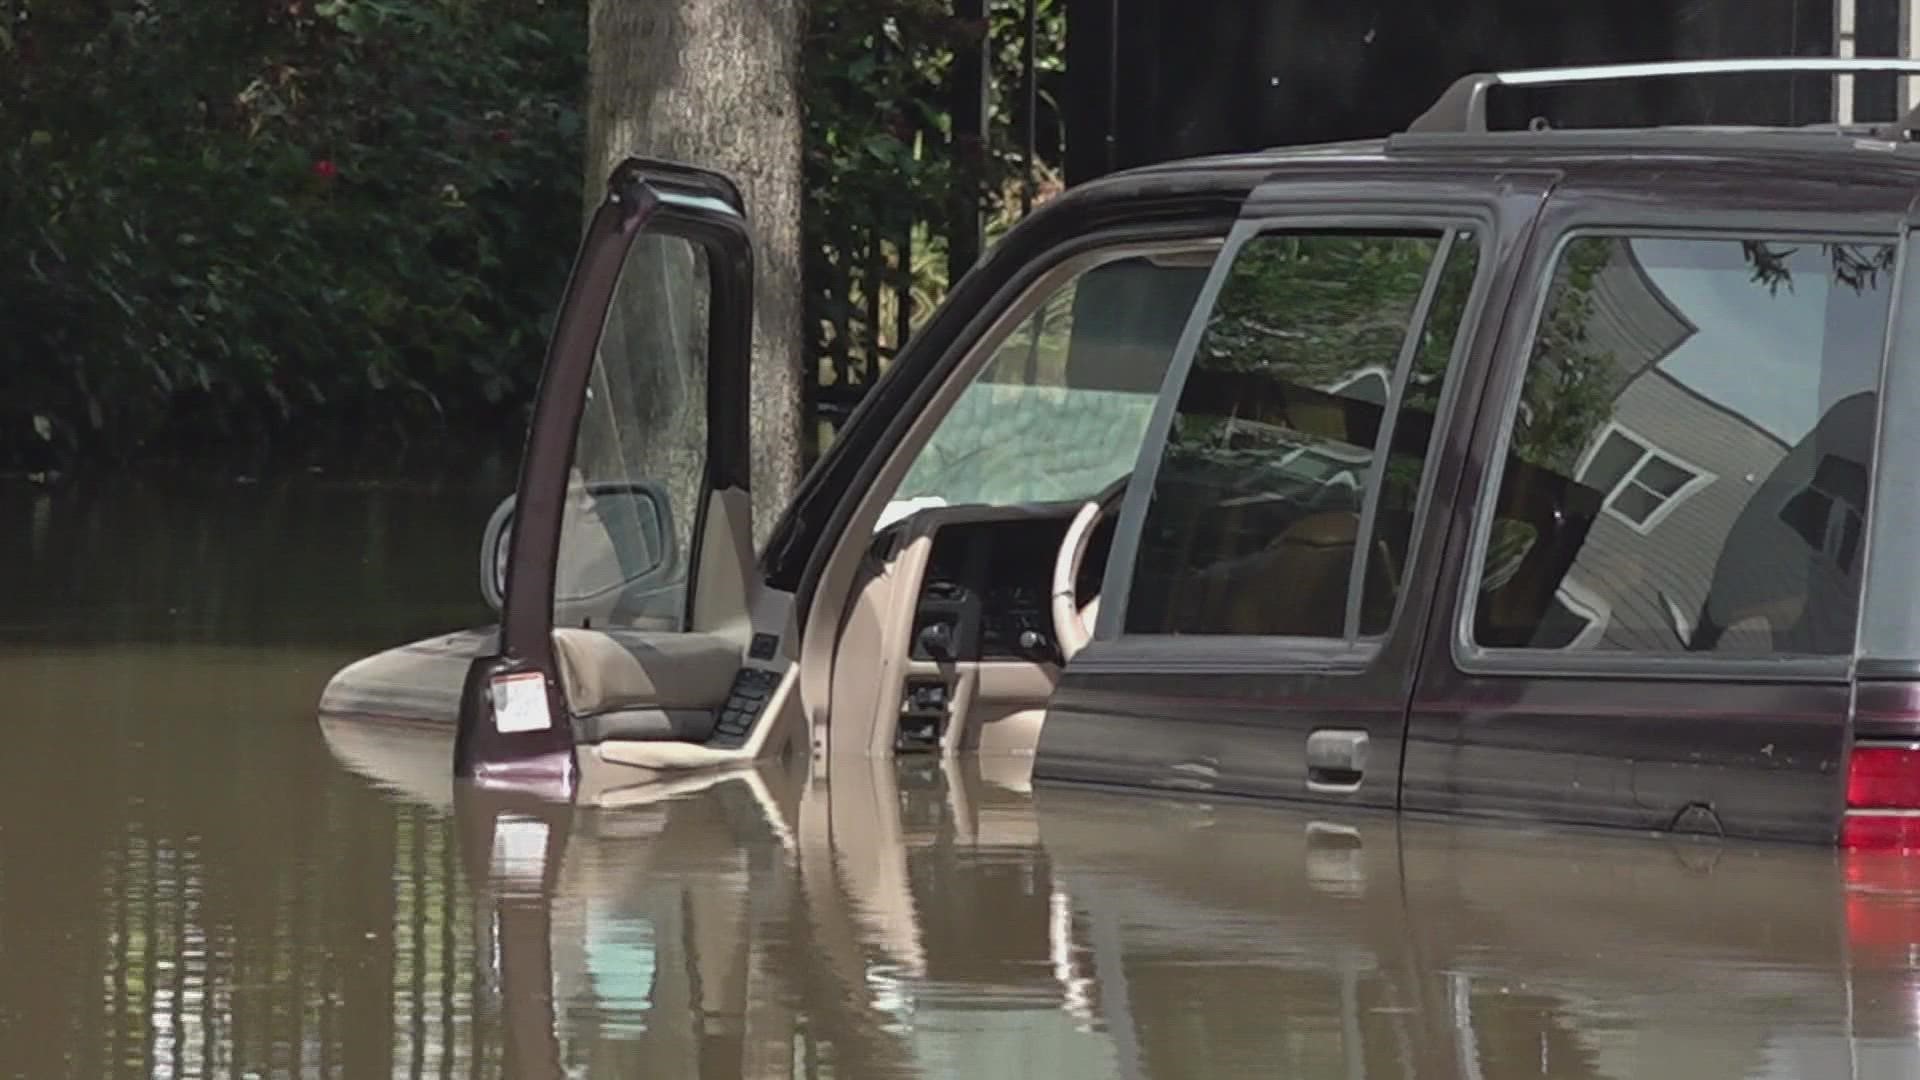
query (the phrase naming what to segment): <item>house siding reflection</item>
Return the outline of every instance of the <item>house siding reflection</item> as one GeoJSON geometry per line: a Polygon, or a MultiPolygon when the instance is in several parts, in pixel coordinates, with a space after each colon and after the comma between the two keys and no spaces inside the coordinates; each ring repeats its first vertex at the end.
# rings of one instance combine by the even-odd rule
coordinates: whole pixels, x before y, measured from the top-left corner
{"type": "MultiPolygon", "coordinates": [[[[1653,652],[1699,649],[1742,653],[1835,651],[1834,644],[1850,641],[1860,569],[1859,538],[1874,416],[1870,392],[1841,399],[1797,445],[1790,445],[1766,426],[1689,386],[1662,365],[1701,332],[1649,276],[1630,243],[1617,242],[1609,263],[1595,275],[1586,341],[1612,363],[1609,414],[1586,439],[1574,476],[1602,505],[1557,594],[1559,632],[1569,639],[1536,644],[1653,652]],[[1815,474],[1839,476],[1838,484],[1819,484],[1815,474]],[[1806,502],[1808,491],[1834,489],[1806,502]]],[[[1714,362],[1737,363],[1741,358],[1727,354],[1714,362]]]]}

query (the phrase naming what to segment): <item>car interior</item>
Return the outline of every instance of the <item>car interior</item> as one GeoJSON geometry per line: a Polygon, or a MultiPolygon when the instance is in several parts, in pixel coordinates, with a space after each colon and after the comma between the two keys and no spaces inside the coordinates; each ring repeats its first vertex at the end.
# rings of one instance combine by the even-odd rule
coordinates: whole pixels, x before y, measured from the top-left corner
{"type": "Polygon", "coordinates": [[[815,734],[836,753],[1031,753],[1062,667],[1091,637],[1121,499],[1135,471],[1154,404],[1219,242],[1203,241],[1104,252],[1058,267],[1004,314],[906,435],[828,560],[819,597],[814,608],[800,665],[802,691],[823,683],[830,704],[826,730],[815,734]]]}
{"type": "MultiPolygon", "coordinates": [[[[1103,251],[1066,262],[1041,278],[997,318],[893,449],[828,556],[806,627],[791,626],[791,597],[750,584],[744,492],[717,492],[703,533],[690,622],[682,632],[600,623],[574,609],[553,636],[577,739],[602,761],[656,772],[754,759],[800,745],[835,755],[1032,754],[1064,664],[1092,639],[1122,499],[1138,474],[1149,421],[1220,241],[1206,240],[1103,251]]],[[[1384,423],[1395,344],[1388,341],[1383,364],[1363,363],[1337,387],[1310,387],[1275,371],[1196,368],[1185,381],[1178,407],[1181,433],[1150,463],[1155,505],[1180,511],[1149,516],[1126,610],[1128,631],[1331,635],[1384,628],[1400,590],[1413,528],[1413,497],[1381,500],[1360,611],[1349,612],[1347,580],[1362,526],[1361,483],[1384,423]],[[1303,592],[1301,603],[1270,604],[1276,581],[1303,592]]],[[[1521,468],[1508,481],[1528,489],[1528,539],[1496,600],[1529,609],[1551,601],[1556,567],[1581,546],[1565,492],[1521,468]]],[[[1410,401],[1394,421],[1389,460],[1424,457],[1433,428],[1432,401],[1410,401]]],[[[1420,360],[1445,368],[1450,338],[1420,360]]],[[[671,549],[672,525],[657,530],[671,549]]]]}
{"type": "MultiPolygon", "coordinates": [[[[1032,752],[1063,662],[1090,638],[1119,505],[1181,333],[1220,244],[1213,238],[1110,250],[1065,262],[1016,299],[968,355],[894,450],[829,557],[806,628],[792,626],[791,596],[759,586],[752,571],[746,492],[714,491],[697,540],[697,573],[648,563],[633,587],[668,598],[677,575],[693,593],[683,629],[666,632],[645,603],[621,613],[596,584],[593,604],[557,602],[554,641],[560,679],[584,757],[657,772],[755,759],[801,745],[838,754],[1032,752]]],[[[648,524],[646,550],[673,551],[676,525],[663,505],[617,511],[648,524]]],[[[606,549],[613,540],[581,540],[614,513],[569,517],[567,551],[606,549]]],[[[603,489],[630,503],[636,489],[575,477],[589,505],[603,489]]],[[[586,564],[629,567],[646,558],[576,555],[586,564]]]]}

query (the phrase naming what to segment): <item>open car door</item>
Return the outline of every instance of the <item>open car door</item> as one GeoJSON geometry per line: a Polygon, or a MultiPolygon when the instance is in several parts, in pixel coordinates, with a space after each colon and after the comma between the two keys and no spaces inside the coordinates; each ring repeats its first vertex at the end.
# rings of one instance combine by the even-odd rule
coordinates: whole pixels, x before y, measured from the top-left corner
{"type": "Polygon", "coordinates": [[[537,398],[516,495],[492,530],[500,547],[484,556],[498,571],[502,613],[498,651],[473,661],[461,693],[455,772],[481,780],[572,791],[582,777],[582,745],[639,769],[716,763],[757,750],[755,725],[780,672],[748,662],[756,650],[748,608],[754,566],[748,485],[748,385],[752,315],[752,251],[741,198],[733,184],[717,174],[657,162],[628,160],[613,173],[607,196],[591,220],[557,322],[537,398]]]}

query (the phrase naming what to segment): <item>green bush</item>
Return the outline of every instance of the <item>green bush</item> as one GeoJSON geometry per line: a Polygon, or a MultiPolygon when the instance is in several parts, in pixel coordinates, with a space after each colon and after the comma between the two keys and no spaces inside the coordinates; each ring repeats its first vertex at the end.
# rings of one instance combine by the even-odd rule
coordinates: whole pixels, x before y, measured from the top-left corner
{"type": "MultiPolygon", "coordinates": [[[[1025,111],[1020,76],[1024,61],[1024,5],[1018,0],[989,0],[987,22],[955,19],[951,0],[813,0],[804,47],[806,118],[804,256],[810,355],[821,384],[869,382],[899,348],[900,297],[908,298],[907,323],[917,328],[949,287],[947,229],[968,198],[978,200],[990,238],[1005,230],[1019,212],[1021,187],[1029,178],[1022,145],[1025,111]],[[976,144],[954,136],[951,72],[956,54],[986,43],[994,92],[988,96],[988,137],[976,144]]],[[[1065,0],[1036,0],[1039,115],[1035,119],[1040,164],[1031,175],[1041,198],[1059,186],[1045,162],[1059,162],[1062,143],[1058,96],[1064,68],[1065,0]]]]}
{"type": "MultiPolygon", "coordinates": [[[[279,0],[236,6],[193,0],[0,0],[0,344],[0,471],[212,457],[249,469],[270,465],[391,463],[398,455],[517,450],[551,320],[581,225],[587,0],[279,0]]],[[[1021,3],[995,0],[990,24],[954,19],[949,0],[809,0],[805,43],[807,348],[826,382],[857,366],[864,382],[898,346],[899,294],[917,325],[947,288],[945,233],[959,199],[978,198],[996,233],[1017,209],[1025,162],[1016,152],[1021,3]],[[991,38],[995,53],[990,138],[977,146],[952,139],[949,74],[955,52],[991,38]]],[[[1041,157],[1057,162],[1064,0],[1040,0],[1041,157]]]]}
{"type": "Polygon", "coordinates": [[[208,453],[286,460],[381,455],[449,431],[519,436],[550,318],[579,229],[585,18],[581,0],[285,0],[233,7],[190,0],[0,0],[0,301],[0,468],[208,453]]]}

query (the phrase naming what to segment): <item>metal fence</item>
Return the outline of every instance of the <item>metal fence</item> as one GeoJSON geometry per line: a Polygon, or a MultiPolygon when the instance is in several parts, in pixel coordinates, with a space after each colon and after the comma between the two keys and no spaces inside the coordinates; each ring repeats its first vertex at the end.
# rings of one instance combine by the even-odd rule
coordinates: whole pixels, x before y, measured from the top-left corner
{"type": "MultiPolygon", "coordinates": [[[[813,455],[821,451],[940,299],[981,257],[992,225],[1007,224],[1032,207],[1063,141],[1058,112],[1042,85],[1063,48],[1050,17],[1065,0],[950,0],[953,25],[977,28],[938,52],[945,85],[928,88],[937,99],[911,103],[903,133],[927,154],[943,156],[942,185],[905,192],[869,215],[823,213],[814,224],[806,262],[805,318],[809,333],[804,409],[813,455]]],[[[915,63],[903,45],[877,34],[876,63],[915,63]]]]}

